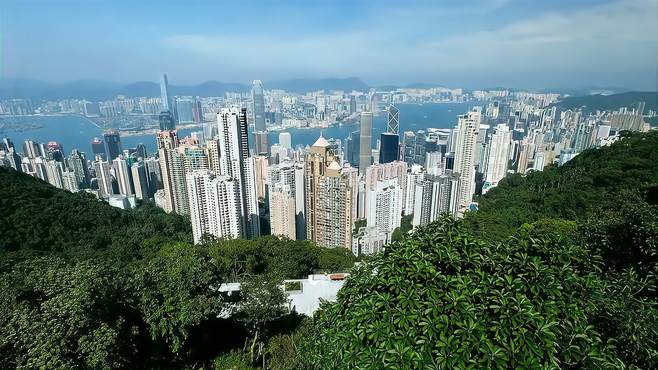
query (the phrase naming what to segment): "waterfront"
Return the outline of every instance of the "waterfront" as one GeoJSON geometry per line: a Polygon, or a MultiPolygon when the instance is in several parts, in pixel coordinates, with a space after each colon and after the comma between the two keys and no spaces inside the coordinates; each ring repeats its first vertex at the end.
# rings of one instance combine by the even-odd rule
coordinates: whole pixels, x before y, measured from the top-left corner
{"type": "MultiPolygon", "coordinates": [[[[90,142],[95,137],[102,137],[103,130],[84,117],[78,116],[25,116],[23,117],[11,117],[33,127],[26,130],[4,131],[0,135],[8,137],[14,142],[21,152],[23,140],[33,140],[37,142],[57,141],[63,146],[67,154],[74,148],[90,153],[90,142]]],[[[404,131],[415,131],[432,127],[437,128],[453,128],[457,122],[457,115],[464,113],[478,102],[463,103],[401,104],[397,106],[400,110],[400,134],[404,131]]],[[[347,125],[324,128],[302,129],[293,128],[282,131],[269,132],[268,137],[270,145],[278,142],[278,133],[283,132],[291,132],[292,146],[303,145],[311,145],[318,137],[321,130],[324,137],[344,140],[350,132],[358,130],[358,124],[347,125]]],[[[124,148],[136,147],[140,143],[145,144],[149,153],[153,153],[155,149],[155,137],[152,131],[142,134],[135,134],[120,137],[124,148]]],[[[373,127],[373,146],[381,132],[386,130],[386,114],[382,113],[374,118],[373,127]]],[[[179,137],[184,137],[195,131],[201,131],[201,127],[179,129],[179,137]]]]}

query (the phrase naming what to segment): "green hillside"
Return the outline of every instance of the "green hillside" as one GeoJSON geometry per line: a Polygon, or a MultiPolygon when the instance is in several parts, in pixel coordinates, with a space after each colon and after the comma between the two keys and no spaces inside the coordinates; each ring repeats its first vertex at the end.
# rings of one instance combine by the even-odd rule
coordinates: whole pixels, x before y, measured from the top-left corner
{"type": "Polygon", "coordinates": [[[300,367],[325,369],[344,368],[368,368],[375,364],[385,368],[656,368],[658,364],[658,316],[656,290],[658,243],[658,156],[658,133],[631,135],[610,147],[583,153],[564,167],[507,179],[480,200],[481,210],[460,221],[446,219],[415,231],[412,235],[389,246],[385,252],[357,269],[340,292],[336,303],[327,304],[314,317],[306,339],[301,342],[300,367]]]}
{"type": "Polygon", "coordinates": [[[65,192],[31,177],[0,167],[0,368],[213,368],[217,369],[454,368],[658,368],[658,315],[656,289],[658,245],[658,132],[643,134],[629,134],[610,147],[586,151],[564,166],[522,176],[511,176],[479,200],[480,210],[459,221],[447,218],[402,237],[380,254],[355,267],[335,303],[326,303],[311,320],[281,311],[283,297],[277,286],[283,278],[302,277],[315,269],[334,271],[349,269],[355,261],[348,250],[320,249],[309,242],[266,237],[254,241],[222,240],[192,246],[187,219],[164,213],[148,204],[131,211],[116,210],[90,196],[65,192]],[[224,281],[243,281],[241,297],[228,297],[213,289],[224,281]],[[231,318],[220,318],[220,313],[233,307],[231,318]]]}
{"type": "Polygon", "coordinates": [[[649,110],[658,111],[658,92],[626,92],[617,94],[607,95],[569,96],[564,98],[555,105],[565,110],[570,109],[582,108],[586,112],[594,112],[597,110],[616,110],[623,107],[631,108],[636,107],[639,102],[645,102],[645,112],[649,110]]]}

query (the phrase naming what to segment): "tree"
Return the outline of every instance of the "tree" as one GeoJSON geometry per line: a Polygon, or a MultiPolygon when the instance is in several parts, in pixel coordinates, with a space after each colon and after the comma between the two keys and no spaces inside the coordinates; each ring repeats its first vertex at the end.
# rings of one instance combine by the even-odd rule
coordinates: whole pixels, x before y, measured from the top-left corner
{"type": "MultiPolygon", "coordinates": [[[[311,368],[363,368],[375,363],[390,368],[462,368],[615,367],[632,364],[649,368],[651,363],[626,358],[618,353],[612,340],[608,340],[590,323],[595,322],[602,296],[607,292],[605,283],[596,273],[599,260],[586,249],[563,237],[532,234],[531,230],[523,230],[501,243],[488,242],[473,236],[462,222],[445,219],[417,231],[410,237],[393,244],[384,252],[356,269],[338,294],[337,302],[324,305],[314,316],[312,334],[302,353],[311,368]]],[[[641,301],[631,301],[623,311],[640,313],[644,323],[656,327],[651,305],[641,301]]],[[[608,338],[619,337],[617,333],[606,333],[608,338]]],[[[656,349],[650,345],[649,354],[656,349]]],[[[632,327],[626,334],[634,334],[632,327]]],[[[544,224],[539,230],[547,230],[544,224]]]]}

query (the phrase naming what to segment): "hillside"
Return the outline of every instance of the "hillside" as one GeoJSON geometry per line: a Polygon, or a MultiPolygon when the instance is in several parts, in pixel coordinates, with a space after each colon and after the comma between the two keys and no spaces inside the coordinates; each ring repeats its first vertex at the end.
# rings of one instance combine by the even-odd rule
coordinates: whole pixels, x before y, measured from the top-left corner
{"type": "Polygon", "coordinates": [[[481,210],[460,221],[447,218],[415,231],[356,270],[340,292],[336,303],[327,304],[315,315],[304,339],[299,341],[298,366],[319,369],[348,368],[366,368],[375,363],[387,368],[656,368],[658,364],[658,303],[655,295],[658,251],[658,156],[658,133],[634,134],[608,148],[587,151],[561,168],[551,168],[544,173],[512,177],[480,199],[481,210]]]}
{"type": "MultiPolygon", "coordinates": [[[[299,318],[281,311],[279,304],[272,303],[267,312],[247,310],[253,301],[274,290],[283,278],[303,278],[317,270],[332,272],[349,270],[355,259],[349,250],[320,248],[307,241],[296,241],[275,237],[263,237],[257,240],[211,240],[200,246],[193,246],[189,221],[184,217],[166,213],[148,203],[129,211],[114,208],[86,193],[72,193],[55,188],[40,180],[0,166],[0,305],[0,368],[179,368],[210,364],[214,358],[244,345],[245,341],[254,337],[252,330],[258,328],[259,337],[285,332],[299,323],[299,318]],[[261,292],[252,299],[248,296],[239,299],[246,308],[227,319],[219,319],[220,313],[227,312],[234,300],[211,288],[236,279],[261,292]]],[[[273,295],[273,302],[281,302],[282,296],[273,295]]]]}
{"type": "Polygon", "coordinates": [[[636,107],[639,102],[645,102],[645,113],[649,110],[658,111],[658,92],[639,92],[635,91],[609,95],[568,96],[554,104],[564,110],[581,108],[587,113],[594,112],[597,110],[616,110],[623,107],[631,108],[636,107]]]}
{"type": "Polygon", "coordinates": [[[283,277],[302,277],[315,269],[334,271],[349,269],[355,260],[349,251],[318,248],[309,242],[267,237],[256,240],[214,240],[198,246],[191,245],[188,221],[146,205],[132,211],[116,210],[86,194],[72,194],[11,170],[0,168],[0,333],[0,368],[33,367],[60,368],[229,368],[312,369],[367,368],[376,363],[388,368],[621,368],[625,367],[656,368],[658,364],[658,303],[655,292],[658,269],[658,132],[643,134],[630,134],[610,147],[586,151],[564,166],[525,176],[512,176],[480,199],[480,210],[459,221],[445,218],[389,245],[386,250],[355,268],[334,303],[325,303],[311,320],[284,313],[280,306],[284,299],[277,287],[283,277]],[[236,278],[246,284],[239,298],[227,296],[212,288],[236,278]]]}

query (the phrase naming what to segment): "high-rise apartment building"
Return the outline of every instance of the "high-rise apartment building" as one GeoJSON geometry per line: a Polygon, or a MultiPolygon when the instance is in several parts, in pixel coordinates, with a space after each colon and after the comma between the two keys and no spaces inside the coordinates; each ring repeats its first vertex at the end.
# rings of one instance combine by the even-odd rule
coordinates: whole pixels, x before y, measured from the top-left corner
{"type": "Polygon", "coordinates": [[[403,192],[398,183],[398,178],[393,179],[378,181],[373,189],[369,189],[367,199],[368,199],[367,226],[374,228],[380,233],[387,235],[387,242],[390,242],[393,231],[400,226],[402,211],[402,198],[403,192]]]}
{"type": "Polygon", "coordinates": [[[511,138],[511,132],[507,124],[500,124],[495,127],[495,130],[491,137],[491,141],[489,145],[487,163],[485,175],[485,182],[491,186],[496,186],[499,181],[506,176],[510,156],[511,138]]]}
{"type": "Polygon", "coordinates": [[[351,248],[352,236],[352,189],[347,178],[343,176],[341,167],[336,160],[335,156],[330,149],[330,143],[321,136],[312,146],[306,158],[305,168],[306,180],[306,199],[307,237],[323,247],[338,247],[351,248]]]}
{"type": "Polygon", "coordinates": [[[272,234],[277,235],[287,235],[292,239],[302,240],[306,238],[304,179],[304,166],[302,162],[289,161],[285,161],[278,164],[271,165],[268,170],[268,201],[270,213],[270,223],[272,226],[272,234]],[[294,228],[289,225],[285,225],[286,219],[294,223],[294,228]],[[279,205],[287,207],[285,210],[276,209],[279,205]],[[295,216],[290,220],[290,211],[295,216]],[[295,203],[290,203],[291,198],[295,203]]]}
{"type": "Polygon", "coordinates": [[[254,165],[253,160],[249,160],[249,150],[247,128],[247,114],[246,109],[230,108],[224,108],[218,115],[218,130],[219,134],[218,141],[220,153],[219,157],[221,174],[236,179],[241,197],[241,212],[244,224],[245,238],[254,238],[260,236],[260,222],[258,212],[258,207],[254,177],[254,165]]]}
{"type": "Polygon", "coordinates": [[[210,236],[231,239],[243,236],[242,225],[242,219],[238,181],[234,178],[216,175],[210,170],[196,170],[186,175],[187,191],[190,203],[190,217],[192,226],[194,242],[198,244],[203,241],[204,237],[210,236]]]}
{"type": "Polygon", "coordinates": [[[481,119],[481,109],[477,107],[458,118],[457,137],[455,148],[454,173],[458,173],[460,177],[460,187],[458,199],[459,207],[462,211],[466,210],[472,200],[475,189],[475,169],[474,165],[475,147],[481,119]]]}
{"type": "Polygon", "coordinates": [[[122,157],[124,156],[119,156],[113,160],[113,167],[115,175],[118,185],[120,194],[125,196],[129,196],[134,194],[134,190],[132,176],[128,162],[122,157]]]}

